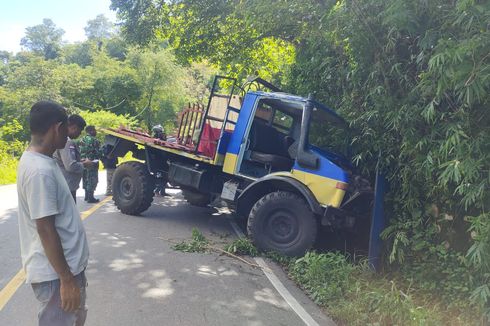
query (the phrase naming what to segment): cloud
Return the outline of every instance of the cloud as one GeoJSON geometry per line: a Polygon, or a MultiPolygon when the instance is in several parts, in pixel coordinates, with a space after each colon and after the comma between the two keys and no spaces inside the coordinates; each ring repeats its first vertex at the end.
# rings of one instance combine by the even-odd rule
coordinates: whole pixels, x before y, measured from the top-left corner
{"type": "Polygon", "coordinates": [[[63,39],[64,41],[69,43],[78,42],[86,40],[85,32],[84,30],[84,26],[71,26],[68,28],[63,27],[65,26],[59,26],[65,30],[65,34],[63,35],[63,39]]]}
{"type": "Polygon", "coordinates": [[[0,50],[4,50],[15,53],[21,50],[20,42],[21,38],[25,36],[25,26],[18,24],[4,25],[0,24],[0,50]]]}

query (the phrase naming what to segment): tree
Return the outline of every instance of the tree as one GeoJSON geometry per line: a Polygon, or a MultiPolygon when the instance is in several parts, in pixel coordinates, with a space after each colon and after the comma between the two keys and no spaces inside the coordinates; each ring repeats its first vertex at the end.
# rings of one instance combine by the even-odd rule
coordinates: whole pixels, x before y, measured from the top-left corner
{"type": "Polygon", "coordinates": [[[29,27],[26,28],[26,36],[21,39],[20,45],[24,48],[42,56],[46,59],[53,59],[58,57],[63,35],[65,33],[63,29],[57,27],[51,19],[45,18],[42,24],[29,27]]]}
{"type": "Polygon", "coordinates": [[[89,40],[96,40],[100,41],[103,39],[107,39],[111,37],[114,33],[114,24],[106,17],[102,14],[96,16],[96,18],[88,21],[87,25],[84,29],[86,35],[89,40]]]}
{"type": "Polygon", "coordinates": [[[116,59],[121,60],[121,61],[126,59],[127,54],[129,50],[129,46],[127,42],[122,38],[118,35],[116,35],[106,40],[105,45],[105,49],[108,55],[113,58],[116,59]]]}
{"type": "Polygon", "coordinates": [[[9,52],[5,51],[0,51],[0,86],[5,85],[9,67],[9,63],[12,57],[12,56],[9,52]]]}
{"type": "Polygon", "coordinates": [[[93,57],[96,50],[96,46],[93,42],[88,41],[80,43],[64,45],[63,49],[63,53],[64,61],[69,64],[70,63],[74,63],[82,67],[86,67],[92,65],[93,61],[93,57]]]}
{"type": "Polygon", "coordinates": [[[141,119],[145,118],[149,129],[156,123],[164,124],[168,121],[174,123],[176,111],[180,110],[186,99],[184,85],[184,80],[186,73],[184,69],[176,64],[174,56],[169,50],[155,48],[154,50],[140,51],[132,50],[127,58],[137,73],[138,80],[143,92],[139,107],[147,110],[147,114],[141,119]]]}
{"type": "Polygon", "coordinates": [[[80,103],[82,108],[89,108],[91,111],[110,108],[111,111],[117,114],[134,114],[137,110],[137,103],[140,99],[142,94],[141,86],[138,81],[137,72],[126,62],[122,62],[109,57],[105,52],[94,52],[93,64],[88,67],[93,83],[89,89],[84,90],[83,95],[84,102],[80,103]]]}
{"type": "MultiPolygon", "coordinates": [[[[276,83],[282,81],[283,73],[292,62],[294,57],[294,47],[273,33],[263,33],[255,27],[256,21],[248,16],[253,14],[248,7],[237,0],[218,1],[212,0],[199,1],[195,0],[169,1],[135,0],[112,0],[111,8],[117,10],[118,14],[122,19],[122,33],[128,41],[140,45],[147,45],[154,41],[168,41],[173,48],[178,59],[183,63],[198,62],[205,60],[225,71],[230,75],[244,79],[249,76],[259,73],[263,76],[276,83]]],[[[264,2],[264,7],[270,7],[270,2],[264,2]]],[[[283,26],[278,17],[274,16],[278,23],[283,26]]]]}

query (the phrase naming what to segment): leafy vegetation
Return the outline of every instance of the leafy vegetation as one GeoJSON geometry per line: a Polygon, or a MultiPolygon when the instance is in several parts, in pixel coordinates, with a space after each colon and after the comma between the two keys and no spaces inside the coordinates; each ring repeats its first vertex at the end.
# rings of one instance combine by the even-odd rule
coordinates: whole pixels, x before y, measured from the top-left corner
{"type": "MultiPolygon", "coordinates": [[[[78,44],[60,44],[62,33],[50,19],[29,29],[23,44],[26,51],[16,54],[0,53],[0,127],[17,120],[20,125],[13,134],[3,128],[0,136],[0,165],[0,181],[11,180],[16,156],[27,139],[26,116],[31,103],[39,99],[52,99],[89,118],[100,115],[110,123],[114,113],[126,122],[146,127],[171,120],[177,110],[188,101],[202,100],[214,68],[242,79],[257,74],[293,93],[313,96],[335,109],[350,122],[353,136],[350,143],[353,163],[372,180],[377,165],[383,170],[391,186],[385,202],[389,224],[382,236],[386,240],[385,271],[406,286],[385,286],[386,281],[368,277],[362,266],[346,267],[341,258],[329,255],[318,257],[313,254],[297,263],[298,274],[330,267],[340,273],[350,271],[351,279],[360,278],[360,283],[348,282],[336,274],[325,276],[339,284],[338,288],[319,290],[317,297],[353,323],[365,320],[372,313],[380,324],[402,323],[436,324],[450,319],[433,311],[446,312],[444,302],[490,316],[490,194],[490,117],[489,113],[490,68],[490,2],[485,0],[426,1],[378,0],[354,1],[175,0],[171,1],[135,0],[112,0],[112,6],[122,20],[122,36],[102,16],[90,21],[86,29],[89,40],[78,44]],[[418,294],[437,302],[432,310],[426,310],[415,298],[418,294]],[[345,301],[338,301],[333,294],[340,290],[345,301]]],[[[313,279],[304,280],[311,291],[327,279],[312,272],[313,279]]],[[[238,243],[229,250],[251,252],[246,243],[238,243]]]]}
{"type": "Polygon", "coordinates": [[[224,250],[227,252],[237,255],[246,255],[254,257],[259,255],[259,253],[257,249],[248,239],[244,238],[240,238],[235,240],[230,244],[225,246],[224,250]]]}
{"type": "Polygon", "coordinates": [[[16,179],[16,171],[18,163],[18,157],[12,156],[9,152],[9,146],[4,141],[0,141],[0,185],[15,183],[16,179]]]}
{"type": "Polygon", "coordinates": [[[15,119],[0,127],[0,185],[15,183],[16,179],[16,171],[18,163],[18,158],[26,146],[24,142],[19,141],[17,138],[22,131],[22,125],[15,119]]]}
{"type": "Polygon", "coordinates": [[[222,2],[186,0],[163,2],[133,0],[127,1],[113,0],[112,5],[123,20],[122,30],[127,40],[142,44],[166,40],[174,47],[177,57],[184,62],[205,59],[242,77],[252,74],[257,65],[286,90],[304,95],[311,93],[318,99],[334,108],[350,121],[353,132],[351,147],[354,162],[364,174],[372,178],[377,165],[382,168],[391,186],[385,202],[391,225],[385,230],[387,270],[399,273],[407,280],[424,286],[427,291],[436,292],[449,302],[478,307],[485,314],[490,315],[490,221],[488,213],[490,178],[490,119],[488,114],[490,87],[490,33],[487,25],[490,20],[490,2],[477,0],[433,1],[297,1],[231,0],[222,2]],[[263,43],[270,41],[285,52],[280,74],[261,64],[256,55],[263,43]]]}
{"type": "Polygon", "coordinates": [[[191,241],[185,242],[187,241],[182,241],[181,243],[175,244],[175,245],[171,247],[175,250],[185,252],[189,252],[187,253],[194,252],[201,253],[206,251],[208,248],[209,242],[205,237],[197,228],[193,228],[192,231],[192,237],[191,241]]]}
{"type": "Polygon", "coordinates": [[[21,42],[24,50],[16,54],[0,51],[0,127],[6,129],[0,133],[1,146],[0,163],[2,167],[0,184],[15,182],[16,159],[20,156],[18,141],[24,146],[29,139],[28,118],[29,109],[35,101],[45,99],[57,101],[67,108],[70,113],[79,113],[91,124],[101,127],[118,127],[122,125],[149,129],[156,124],[163,124],[169,133],[175,128],[176,114],[186,104],[203,98],[204,89],[208,83],[215,69],[204,63],[184,67],[178,64],[172,51],[163,44],[141,49],[129,46],[119,35],[114,25],[103,16],[98,16],[88,22],[85,30],[88,38],[85,42],[73,44],[63,44],[62,39],[64,33],[51,19],[44,19],[42,24],[27,28],[25,37],[21,42]],[[5,131],[14,121],[21,124],[14,134],[5,131]]]}

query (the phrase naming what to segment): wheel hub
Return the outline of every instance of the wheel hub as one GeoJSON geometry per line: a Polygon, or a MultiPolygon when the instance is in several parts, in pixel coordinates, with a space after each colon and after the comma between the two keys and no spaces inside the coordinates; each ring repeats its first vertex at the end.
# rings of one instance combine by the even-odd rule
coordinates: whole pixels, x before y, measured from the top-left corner
{"type": "Polygon", "coordinates": [[[120,193],[121,193],[123,197],[127,199],[131,197],[133,193],[133,184],[130,177],[124,177],[121,182],[120,185],[120,193]]]}
{"type": "Polygon", "coordinates": [[[267,232],[272,241],[285,244],[289,243],[295,239],[299,233],[299,229],[298,224],[296,218],[292,213],[287,210],[276,210],[270,214],[267,225],[267,232]]]}

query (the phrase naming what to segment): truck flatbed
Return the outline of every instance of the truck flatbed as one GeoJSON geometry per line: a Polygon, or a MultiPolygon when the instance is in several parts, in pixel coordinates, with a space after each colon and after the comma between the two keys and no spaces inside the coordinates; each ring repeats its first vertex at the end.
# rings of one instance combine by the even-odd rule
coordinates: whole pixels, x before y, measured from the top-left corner
{"type": "Polygon", "coordinates": [[[136,131],[123,127],[116,129],[110,128],[104,129],[104,132],[113,136],[127,140],[143,146],[146,146],[183,156],[210,164],[214,164],[214,159],[195,153],[195,146],[191,145],[187,146],[176,142],[166,141],[154,137],[144,132],[136,131]]]}

